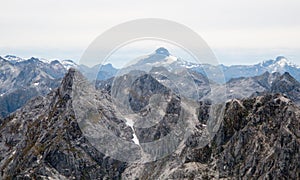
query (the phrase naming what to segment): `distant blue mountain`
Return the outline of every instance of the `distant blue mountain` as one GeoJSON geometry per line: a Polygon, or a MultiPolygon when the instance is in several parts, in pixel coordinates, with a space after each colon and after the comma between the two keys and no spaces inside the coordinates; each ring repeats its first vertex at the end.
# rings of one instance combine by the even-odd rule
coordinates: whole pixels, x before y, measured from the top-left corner
{"type": "Polygon", "coordinates": [[[153,67],[157,67],[161,66],[166,68],[171,71],[173,71],[182,68],[186,68],[193,71],[203,74],[209,73],[215,77],[211,77],[213,80],[219,83],[224,83],[224,77],[226,82],[233,78],[258,76],[263,74],[267,72],[271,73],[278,72],[281,74],[287,72],[300,81],[300,66],[292,63],[286,58],[284,56],[280,56],[273,60],[269,60],[259,63],[252,65],[237,65],[227,66],[222,64],[215,66],[208,64],[199,64],[187,61],[175,56],[171,55],[167,49],[162,47],[155,50],[152,54],[140,57],[135,63],[121,70],[125,73],[135,69],[142,70],[147,72],[151,70],[153,67]],[[224,72],[224,76],[219,73],[213,73],[216,72],[221,72],[218,70],[222,70],[224,72]]]}
{"type": "MultiPolygon", "coordinates": [[[[214,66],[207,64],[196,64],[171,55],[167,49],[163,48],[159,48],[151,54],[136,59],[136,62],[121,70],[116,68],[112,64],[98,65],[93,67],[89,67],[77,64],[71,60],[54,60],[50,61],[42,58],[35,58],[25,59],[12,55],[8,55],[0,59],[0,102],[2,106],[0,108],[0,116],[5,116],[19,108],[30,99],[38,95],[45,95],[53,89],[57,87],[68,68],[76,68],[80,70],[82,74],[92,81],[104,81],[112,79],[118,73],[127,69],[127,71],[136,70],[148,72],[154,67],[163,67],[170,72],[179,70],[185,68],[191,71],[205,75],[205,70],[215,71],[213,69],[219,69],[223,70],[226,82],[236,78],[260,76],[266,72],[272,73],[277,72],[281,74],[287,72],[298,81],[300,81],[300,67],[292,63],[286,58],[282,56],[277,57],[275,60],[268,60],[252,65],[234,65],[230,66],[222,65],[214,66]]],[[[224,82],[224,77],[220,74],[215,73],[213,78],[214,81],[220,83],[224,82]]]]}
{"type": "Polygon", "coordinates": [[[105,80],[110,78],[114,76],[115,76],[115,75],[118,71],[117,69],[112,66],[112,64],[105,64],[107,65],[102,65],[99,69],[99,71],[97,75],[97,80],[105,80]]]}
{"type": "Polygon", "coordinates": [[[225,66],[221,66],[224,72],[226,80],[227,81],[233,78],[244,77],[251,77],[260,75],[266,72],[275,73],[273,72],[278,72],[282,74],[286,72],[290,74],[299,81],[300,81],[300,68],[299,66],[292,63],[286,58],[282,56],[278,56],[275,60],[271,60],[265,61],[264,62],[252,65],[243,65],[225,66]]]}
{"type": "MultiPolygon", "coordinates": [[[[18,64],[35,63],[33,62],[39,63],[41,62],[51,64],[53,65],[56,61],[57,66],[63,65],[64,69],[74,68],[79,69],[90,81],[97,80],[107,80],[116,75],[116,73],[125,73],[130,71],[136,69],[144,71],[150,71],[153,67],[157,67],[161,66],[166,68],[169,70],[176,70],[181,68],[185,68],[202,74],[206,74],[206,71],[215,71],[216,69],[220,69],[224,72],[224,76],[221,74],[215,73],[217,74],[211,73],[216,77],[213,77],[214,81],[220,83],[224,82],[224,78],[226,82],[233,78],[258,76],[263,74],[267,72],[271,73],[276,72],[282,73],[287,72],[293,76],[297,81],[300,81],[300,66],[291,63],[288,59],[283,56],[279,56],[274,60],[270,59],[253,65],[235,65],[227,66],[222,64],[215,66],[208,64],[199,64],[188,61],[172,55],[169,52],[166,48],[160,47],[151,54],[140,57],[138,57],[134,63],[129,66],[124,68],[119,72],[120,69],[115,68],[112,64],[96,65],[92,67],[88,67],[84,65],[79,65],[72,61],[73,60],[51,61],[37,58],[25,59],[12,55],[8,55],[3,58],[13,64],[18,64]]],[[[56,75],[51,72],[47,72],[54,76],[56,75]]]]}

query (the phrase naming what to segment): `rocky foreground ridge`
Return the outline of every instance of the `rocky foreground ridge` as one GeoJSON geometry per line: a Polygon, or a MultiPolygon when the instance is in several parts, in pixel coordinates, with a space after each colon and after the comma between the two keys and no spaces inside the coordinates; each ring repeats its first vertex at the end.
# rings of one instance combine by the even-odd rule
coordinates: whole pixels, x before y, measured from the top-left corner
{"type": "MultiPolygon", "coordinates": [[[[71,68],[62,81],[60,87],[52,91],[45,97],[37,97],[8,117],[0,120],[0,179],[143,179],[217,179],[222,178],[227,179],[254,178],[278,179],[282,178],[291,179],[300,179],[300,109],[288,98],[279,94],[265,94],[261,96],[239,100],[235,99],[226,102],[224,116],[219,128],[211,142],[204,147],[199,146],[198,139],[208,118],[208,110],[211,105],[207,102],[200,102],[196,116],[198,119],[191,137],[182,142],[179,149],[162,159],[146,163],[135,162],[129,163],[123,162],[113,159],[98,151],[86,138],[79,127],[78,120],[72,103],[74,94],[74,85],[78,81],[84,81],[83,75],[71,68]]],[[[99,91],[89,93],[88,97],[97,102],[99,113],[103,114],[102,122],[108,126],[113,134],[127,141],[132,141],[133,135],[132,129],[126,124],[126,120],[119,117],[112,109],[112,103],[109,95],[99,91]]],[[[156,138],[152,133],[163,132],[159,128],[154,131],[144,132],[140,136],[148,133],[147,137],[156,138]]],[[[146,77],[152,81],[151,77],[146,77]]]]}

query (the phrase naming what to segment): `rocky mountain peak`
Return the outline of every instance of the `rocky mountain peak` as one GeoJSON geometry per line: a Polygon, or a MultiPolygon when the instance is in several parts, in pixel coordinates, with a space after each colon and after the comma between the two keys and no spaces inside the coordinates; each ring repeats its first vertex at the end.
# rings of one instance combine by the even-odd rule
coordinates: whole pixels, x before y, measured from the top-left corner
{"type": "Polygon", "coordinates": [[[171,54],[169,52],[166,48],[162,47],[161,47],[157,49],[156,48],[155,53],[158,54],[168,56],[171,54]]]}
{"type": "Polygon", "coordinates": [[[282,56],[278,56],[277,58],[276,56],[275,62],[284,61],[288,61],[286,57],[282,56]]]}
{"type": "Polygon", "coordinates": [[[275,71],[279,68],[285,68],[285,66],[289,66],[296,67],[296,65],[294,64],[285,57],[283,56],[279,56],[274,59],[276,60],[273,60],[273,59],[262,62],[261,65],[264,67],[269,68],[269,70],[275,71]]]}
{"type": "Polygon", "coordinates": [[[292,99],[298,104],[300,103],[299,101],[300,97],[299,95],[300,89],[300,83],[287,72],[286,72],[278,78],[277,79],[276,81],[272,83],[272,85],[270,89],[271,92],[278,93],[282,93],[287,95],[292,99]]]}
{"type": "Polygon", "coordinates": [[[32,62],[36,62],[41,61],[39,59],[35,57],[32,57],[26,61],[32,62]]]}
{"type": "MultiPolygon", "coordinates": [[[[196,148],[198,142],[195,140],[191,144],[187,143],[182,152],[158,161],[149,163],[143,166],[133,164],[126,169],[123,177],[126,179],[134,179],[136,174],[142,179],[246,179],[250,178],[261,179],[267,178],[285,177],[289,179],[296,179],[300,177],[299,170],[299,129],[299,115],[300,109],[284,96],[277,94],[272,95],[268,95],[238,100],[234,99],[226,103],[225,113],[219,129],[210,144],[202,148],[196,148]]],[[[196,139],[200,137],[195,136],[196,139]]]]}
{"type": "Polygon", "coordinates": [[[23,59],[14,55],[6,55],[4,58],[7,60],[17,62],[24,60],[23,59]]]}
{"type": "Polygon", "coordinates": [[[10,116],[0,121],[0,179],[33,179],[37,178],[64,179],[119,179],[121,174],[125,167],[126,163],[118,161],[106,156],[97,150],[83,134],[82,129],[80,128],[78,116],[80,107],[74,108],[74,104],[78,106],[83,105],[83,110],[88,111],[84,108],[85,102],[93,102],[96,107],[103,116],[101,122],[103,127],[109,126],[111,132],[117,136],[121,136],[130,140],[132,133],[123,120],[117,118],[110,108],[112,108],[108,100],[99,100],[102,98],[97,97],[98,93],[90,90],[86,91],[89,87],[85,84],[88,83],[77,70],[71,68],[64,77],[59,88],[52,91],[45,97],[40,96],[30,100],[27,104],[10,116]],[[83,100],[79,99],[74,103],[74,93],[78,93],[83,100]],[[85,83],[83,87],[79,83],[85,83]]]}
{"type": "Polygon", "coordinates": [[[287,79],[285,80],[293,81],[291,82],[295,84],[299,84],[299,83],[293,76],[292,77],[290,73],[286,72],[284,74],[283,72],[282,79],[287,79]]]}
{"type": "Polygon", "coordinates": [[[61,88],[60,88],[63,94],[64,93],[71,94],[73,83],[76,71],[74,68],[70,68],[63,79],[61,83],[61,87],[60,85],[61,88]]]}

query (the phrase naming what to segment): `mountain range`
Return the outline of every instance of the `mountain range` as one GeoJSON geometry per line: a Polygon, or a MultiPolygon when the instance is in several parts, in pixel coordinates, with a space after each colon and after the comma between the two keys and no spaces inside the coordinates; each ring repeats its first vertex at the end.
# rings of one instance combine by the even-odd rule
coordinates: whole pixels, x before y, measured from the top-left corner
{"type": "Polygon", "coordinates": [[[137,58],[128,66],[118,69],[109,64],[90,67],[76,64],[72,60],[52,61],[36,58],[24,59],[9,55],[0,59],[0,179],[281,179],[300,179],[300,99],[299,66],[290,63],[284,56],[253,65],[237,65],[233,66],[201,64],[192,63],[171,55],[167,49],[160,47],[151,54],[137,58]],[[212,78],[206,75],[207,69],[213,72],[221,69],[224,73],[223,77],[216,73],[212,78]]]}
{"type": "MultiPolygon", "coordinates": [[[[46,96],[40,96],[31,100],[24,106],[8,117],[0,120],[0,162],[1,178],[6,179],[92,179],[194,179],[268,178],[285,177],[289,179],[296,179],[300,177],[299,165],[300,133],[299,129],[300,109],[291,100],[279,94],[269,94],[240,100],[236,99],[231,100],[226,103],[220,126],[210,142],[203,146],[201,139],[209,122],[209,115],[207,109],[211,108],[209,103],[201,102],[196,106],[199,110],[194,114],[180,105],[180,100],[174,96],[174,101],[169,101],[169,109],[163,121],[152,127],[140,129],[134,126],[134,130],[127,123],[123,116],[118,116],[110,99],[110,95],[100,91],[90,90],[88,81],[76,70],[70,69],[62,81],[61,85],[46,96]],[[146,146],[141,145],[137,146],[133,140],[134,132],[142,144],[162,138],[169,134],[179,121],[176,117],[185,110],[188,115],[184,120],[189,121],[189,116],[196,121],[189,125],[192,132],[188,138],[178,142],[176,150],[171,152],[163,158],[144,163],[139,161],[128,163],[116,160],[104,154],[89,139],[84,129],[80,128],[81,118],[81,113],[85,113],[86,109],[75,110],[82,105],[89,108],[89,102],[93,102],[92,107],[98,109],[93,116],[97,115],[101,127],[109,127],[109,131],[117,137],[123,139],[137,148],[134,153],[137,158],[144,157],[143,153],[139,154],[140,150],[150,153],[146,146]],[[76,98],[77,94],[80,94],[80,99],[76,98]],[[190,115],[197,115],[195,119],[190,115]],[[183,111],[177,111],[183,108],[183,111]]],[[[168,88],[148,76],[142,75],[142,79],[152,90],[147,88],[147,93],[154,93],[168,91],[168,88]]],[[[143,112],[149,100],[144,101],[137,97],[132,102],[132,107],[137,107],[136,111],[143,112]]],[[[111,153],[117,150],[114,146],[108,146],[111,153]]],[[[140,87],[137,83],[135,88],[140,87]]]]}
{"type": "MultiPolygon", "coordinates": [[[[224,78],[228,85],[232,84],[231,79],[251,77],[263,75],[266,72],[272,73],[277,72],[282,74],[287,72],[298,81],[300,80],[300,67],[290,62],[283,56],[278,57],[274,60],[269,60],[253,65],[240,65],[226,66],[224,65],[214,66],[207,64],[196,64],[171,55],[167,49],[162,47],[157,49],[154,53],[144,56],[135,59],[133,64],[118,70],[110,64],[102,65],[97,65],[93,67],[89,67],[84,65],[79,65],[71,60],[64,60],[60,61],[56,60],[48,60],[41,58],[34,58],[26,59],[11,55],[0,57],[1,67],[0,78],[1,82],[0,87],[0,116],[4,117],[22,106],[30,99],[38,95],[45,95],[59,85],[60,81],[69,68],[76,68],[86,77],[91,81],[96,81],[97,86],[109,85],[104,81],[108,81],[115,76],[119,76],[128,73],[132,70],[137,69],[143,71],[148,72],[154,67],[164,67],[171,72],[179,71],[183,69],[187,70],[192,74],[199,76],[207,76],[205,70],[218,71],[224,72],[224,76],[222,75],[219,77],[213,77],[217,84],[224,82],[224,78]]],[[[203,93],[199,93],[201,98],[209,90],[205,88],[203,93]]],[[[240,92],[245,94],[248,91],[241,91],[235,90],[235,92],[240,92]]],[[[235,97],[247,97],[239,95],[235,97]]],[[[220,74],[218,73],[213,73],[217,76],[220,74]]],[[[202,77],[202,80],[206,81],[204,77],[202,77]]],[[[233,94],[229,90],[228,94],[233,94]]],[[[256,89],[255,91],[260,91],[260,89],[256,89]]],[[[254,93],[254,89],[250,92],[254,93]]]]}
{"type": "MultiPolygon", "coordinates": [[[[136,58],[132,63],[132,65],[119,69],[120,73],[124,73],[128,72],[133,69],[137,69],[148,72],[153,67],[165,67],[169,70],[174,70],[182,68],[190,69],[191,70],[202,74],[206,74],[205,70],[214,72],[216,69],[220,69],[224,73],[225,81],[226,83],[233,78],[246,77],[250,77],[262,75],[263,73],[267,72],[271,73],[278,72],[282,74],[286,72],[290,73],[298,81],[300,81],[300,66],[293,63],[283,56],[279,56],[274,60],[268,60],[252,65],[235,65],[227,66],[222,64],[215,66],[208,64],[195,63],[188,61],[181,59],[183,58],[176,57],[170,54],[167,49],[163,48],[158,48],[154,53],[136,58]]],[[[220,83],[224,83],[222,76],[215,75],[216,82],[220,83]]]]}
{"type": "MultiPolygon", "coordinates": [[[[33,58],[25,59],[10,55],[8,55],[3,58],[1,56],[0,58],[0,116],[4,117],[13,112],[22,106],[28,101],[32,98],[41,95],[46,95],[52,90],[58,87],[61,81],[68,69],[73,68],[80,69],[83,74],[90,79],[95,79],[99,71],[100,65],[90,68],[83,65],[78,65],[71,60],[65,60],[61,61],[55,60],[51,61],[44,59],[31,57],[33,58]]],[[[104,65],[100,74],[99,79],[103,78],[102,76],[106,78],[111,77],[110,73],[115,73],[116,70],[110,65],[104,65]]]]}
{"type": "MultiPolygon", "coordinates": [[[[98,65],[91,67],[86,66],[82,64],[78,64],[71,60],[48,60],[41,58],[30,58],[35,59],[49,65],[53,61],[58,61],[66,70],[72,68],[79,69],[89,80],[93,80],[97,79],[104,80],[108,79],[116,75],[117,72],[121,70],[123,71],[133,69],[139,69],[143,71],[149,71],[152,67],[156,67],[163,66],[168,67],[168,70],[182,68],[186,68],[200,73],[205,74],[204,70],[220,68],[223,71],[226,82],[233,78],[246,77],[251,77],[261,75],[266,72],[272,73],[277,72],[282,73],[287,72],[293,76],[297,81],[300,81],[300,66],[293,63],[283,56],[279,56],[274,60],[272,59],[263,61],[259,63],[251,65],[234,65],[228,66],[221,64],[217,66],[213,66],[209,64],[204,64],[192,62],[182,59],[182,58],[173,56],[167,49],[162,47],[155,50],[154,53],[136,58],[131,64],[126,67],[121,69],[115,68],[112,64],[98,65]]],[[[7,55],[1,58],[6,60],[13,64],[16,64],[21,62],[25,62],[29,60],[12,55],[7,55]]],[[[224,82],[220,80],[218,83],[224,82]]]]}

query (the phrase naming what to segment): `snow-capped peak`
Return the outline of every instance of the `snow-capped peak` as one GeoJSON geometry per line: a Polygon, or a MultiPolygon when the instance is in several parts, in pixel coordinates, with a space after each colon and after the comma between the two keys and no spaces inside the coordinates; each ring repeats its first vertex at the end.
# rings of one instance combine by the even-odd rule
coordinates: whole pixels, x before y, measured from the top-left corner
{"type": "Polygon", "coordinates": [[[58,61],[61,65],[62,64],[65,69],[68,69],[72,67],[75,68],[78,66],[74,61],[70,60],[61,60],[63,61],[57,60],[50,60],[43,58],[37,58],[33,57],[28,59],[23,58],[13,55],[6,55],[5,57],[4,55],[4,59],[14,64],[17,63],[24,62],[30,60],[40,61],[46,64],[50,64],[54,61],[58,61]]]}
{"type": "Polygon", "coordinates": [[[7,55],[3,58],[13,63],[24,61],[25,59],[18,57],[14,55],[7,55]]]}
{"type": "Polygon", "coordinates": [[[285,68],[287,67],[291,67],[295,68],[300,69],[300,66],[297,65],[289,61],[286,57],[282,56],[278,56],[275,60],[271,60],[265,61],[259,64],[262,66],[266,68],[271,72],[285,72],[285,68]]]}
{"type": "Polygon", "coordinates": [[[47,60],[49,59],[42,58],[38,58],[38,60],[48,64],[52,61],[47,60]]]}
{"type": "Polygon", "coordinates": [[[287,60],[288,59],[282,56],[280,56],[276,58],[275,63],[281,67],[284,67],[288,65],[290,66],[294,66],[294,64],[287,60]]]}
{"type": "Polygon", "coordinates": [[[169,65],[177,61],[177,57],[170,55],[168,56],[162,61],[161,62],[159,61],[155,63],[152,64],[155,65],[169,65]]]}
{"type": "Polygon", "coordinates": [[[143,65],[159,67],[157,66],[163,66],[170,70],[178,68],[189,68],[187,69],[196,68],[201,68],[201,65],[199,64],[188,61],[186,61],[179,57],[177,57],[169,53],[169,52],[166,48],[162,47],[161,47],[157,49],[153,53],[147,56],[144,56],[137,61],[137,65],[143,65]]]}
{"type": "Polygon", "coordinates": [[[74,61],[70,60],[62,60],[61,63],[66,69],[75,68],[78,66],[74,61]]]}
{"type": "Polygon", "coordinates": [[[40,58],[32,57],[28,59],[23,58],[13,55],[6,55],[5,57],[4,55],[4,59],[5,59],[11,62],[12,63],[16,63],[23,62],[29,60],[36,60],[46,63],[48,63],[49,65],[50,61],[44,58],[40,58]]]}

